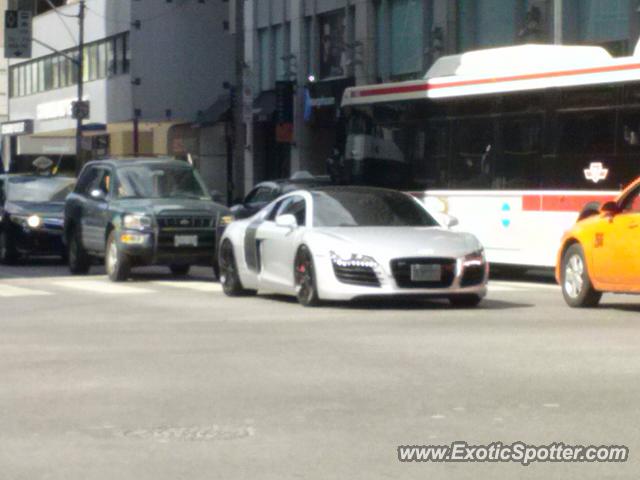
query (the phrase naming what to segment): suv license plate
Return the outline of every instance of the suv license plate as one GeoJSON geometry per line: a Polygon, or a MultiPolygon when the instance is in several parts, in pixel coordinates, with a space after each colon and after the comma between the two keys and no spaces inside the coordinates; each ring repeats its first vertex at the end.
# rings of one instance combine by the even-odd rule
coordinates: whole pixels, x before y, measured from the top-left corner
{"type": "Polygon", "coordinates": [[[194,247],[198,247],[198,239],[197,235],[176,235],[174,238],[174,246],[177,247],[187,246],[194,247]]]}
{"type": "Polygon", "coordinates": [[[411,281],[416,282],[439,281],[441,278],[441,266],[437,264],[411,264],[411,281]]]}

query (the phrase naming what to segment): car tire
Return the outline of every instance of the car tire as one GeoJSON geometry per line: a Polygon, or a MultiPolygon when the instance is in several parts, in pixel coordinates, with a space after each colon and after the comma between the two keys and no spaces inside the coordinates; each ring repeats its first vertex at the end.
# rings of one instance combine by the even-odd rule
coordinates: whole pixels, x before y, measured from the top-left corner
{"type": "Polygon", "coordinates": [[[91,259],[89,255],[82,245],[81,238],[79,230],[75,229],[70,232],[67,253],[68,264],[70,272],[74,275],[85,275],[89,272],[91,264],[91,259]]]}
{"type": "Polygon", "coordinates": [[[594,287],[589,276],[583,249],[580,244],[576,243],[568,248],[562,257],[561,270],[561,286],[564,299],[569,306],[575,308],[589,308],[597,306],[602,296],[602,292],[597,291],[594,287]]]}
{"type": "Polygon", "coordinates": [[[173,275],[178,276],[186,276],[189,274],[191,267],[190,265],[172,265],[169,267],[173,275]]]}
{"type": "Polygon", "coordinates": [[[453,296],[448,299],[450,303],[453,307],[462,308],[472,308],[478,306],[483,299],[478,295],[468,294],[466,295],[453,296]]]}
{"type": "Polygon", "coordinates": [[[296,255],[294,262],[294,281],[297,299],[300,304],[306,307],[314,307],[320,305],[320,301],[318,295],[317,284],[313,259],[311,252],[306,246],[301,246],[296,255]]]}
{"type": "Polygon", "coordinates": [[[12,265],[16,263],[19,257],[18,251],[15,246],[14,240],[10,233],[4,229],[0,233],[0,263],[6,265],[12,265]]]}
{"type": "Polygon", "coordinates": [[[107,242],[105,256],[105,268],[109,279],[113,282],[125,282],[129,277],[131,269],[131,264],[130,260],[118,247],[115,231],[112,231],[109,235],[107,242]]]}
{"type": "Polygon", "coordinates": [[[229,240],[225,240],[220,249],[219,260],[220,276],[219,278],[222,285],[223,291],[227,296],[243,296],[257,293],[253,290],[249,290],[244,288],[239,277],[238,271],[232,244],[229,240]]]}

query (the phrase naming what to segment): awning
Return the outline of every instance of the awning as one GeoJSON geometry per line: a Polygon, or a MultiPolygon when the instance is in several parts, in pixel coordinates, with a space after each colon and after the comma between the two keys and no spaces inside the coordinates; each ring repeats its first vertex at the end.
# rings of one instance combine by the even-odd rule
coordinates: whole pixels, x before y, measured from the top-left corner
{"type": "Polygon", "coordinates": [[[229,93],[224,93],[217,98],[212,105],[205,110],[199,113],[196,119],[196,123],[200,126],[208,126],[216,123],[223,119],[221,118],[231,110],[231,99],[229,93]]]}
{"type": "Polygon", "coordinates": [[[276,95],[275,91],[265,91],[260,93],[253,103],[253,112],[256,122],[265,122],[270,121],[276,109],[276,95]]]}

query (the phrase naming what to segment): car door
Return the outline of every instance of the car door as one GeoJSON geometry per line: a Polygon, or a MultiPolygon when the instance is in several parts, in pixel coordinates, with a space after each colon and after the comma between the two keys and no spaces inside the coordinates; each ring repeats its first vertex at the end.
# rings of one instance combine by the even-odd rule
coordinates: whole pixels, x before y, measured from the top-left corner
{"type": "Polygon", "coordinates": [[[259,241],[261,268],[259,279],[262,288],[272,288],[284,292],[289,292],[294,285],[293,266],[296,246],[307,225],[307,198],[303,195],[295,194],[285,198],[273,216],[258,227],[256,237],[259,241]],[[277,217],[288,214],[295,215],[297,222],[297,226],[281,226],[276,223],[277,217]]]}
{"type": "Polygon", "coordinates": [[[105,236],[106,227],[109,221],[109,212],[108,208],[112,184],[113,171],[108,167],[96,166],[91,173],[91,181],[87,182],[86,186],[82,193],[83,201],[81,216],[81,227],[83,243],[86,249],[93,252],[104,253],[106,241],[105,236]]]}

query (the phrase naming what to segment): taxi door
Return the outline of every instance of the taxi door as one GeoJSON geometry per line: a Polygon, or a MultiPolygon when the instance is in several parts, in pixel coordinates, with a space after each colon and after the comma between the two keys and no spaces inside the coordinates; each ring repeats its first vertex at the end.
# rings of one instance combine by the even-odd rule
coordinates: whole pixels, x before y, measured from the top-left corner
{"type": "Polygon", "coordinates": [[[612,241],[614,250],[612,267],[616,272],[616,282],[625,288],[632,288],[636,289],[640,287],[640,186],[638,186],[621,201],[621,212],[615,216],[615,231],[612,232],[612,241]]]}

